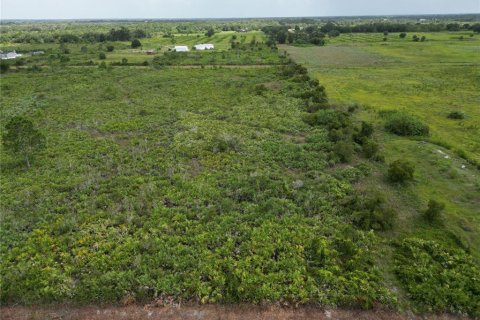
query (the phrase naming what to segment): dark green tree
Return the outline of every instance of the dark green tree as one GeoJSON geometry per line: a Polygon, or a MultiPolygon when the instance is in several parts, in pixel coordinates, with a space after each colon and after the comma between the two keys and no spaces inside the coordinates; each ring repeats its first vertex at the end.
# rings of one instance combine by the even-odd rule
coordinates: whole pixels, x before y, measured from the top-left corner
{"type": "Polygon", "coordinates": [[[1,61],[0,62],[0,73],[5,73],[10,69],[10,65],[7,61],[3,60],[1,61]]]}
{"type": "Polygon", "coordinates": [[[103,60],[106,59],[106,54],[102,52],[99,54],[99,59],[103,60]]]}
{"type": "Polygon", "coordinates": [[[205,34],[207,37],[212,37],[215,33],[214,29],[213,28],[209,28],[205,34]]]}
{"type": "Polygon", "coordinates": [[[9,120],[9,121],[5,127],[5,132],[2,137],[4,145],[6,151],[10,152],[14,156],[18,156],[24,158],[28,167],[32,166],[30,161],[33,155],[45,147],[45,138],[39,131],[34,128],[33,123],[29,120],[19,116],[16,116],[9,120]]]}
{"type": "Polygon", "coordinates": [[[138,39],[134,39],[131,43],[131,47],[134,48],[136,48],[141,47],[141,43],[138,39]]]}

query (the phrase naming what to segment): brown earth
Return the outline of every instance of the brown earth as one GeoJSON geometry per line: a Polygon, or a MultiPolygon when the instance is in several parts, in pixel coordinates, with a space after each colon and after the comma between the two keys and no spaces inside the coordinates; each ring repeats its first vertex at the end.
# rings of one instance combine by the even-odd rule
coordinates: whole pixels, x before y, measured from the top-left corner
{"type": "Polygon", "coordinates": [[[233,306],[217,305],[201,305],[154,307],[147,307],[135,305],[121,307],[117,306],[105,307],[85,306],[81,307],[57,306],[36,307],[12,306],[0,308],[0,320],[114,320],[162,319],[171,320],[183,319],[200,320],[233,320],[244,319],[265,320],[269,319],[282,320],[296,320],[311,319],[326,320],[330,319],[335,320],[429,320],[437,319],[442,320],[467,319],[459,316],[447,315],[414,315],[410,313],[401,314],[382,310],[365,311],[357,310],[344,310],[322,309],[314,307],[284,308],[277,306],[265,306],[237,305],[233,306]]]}

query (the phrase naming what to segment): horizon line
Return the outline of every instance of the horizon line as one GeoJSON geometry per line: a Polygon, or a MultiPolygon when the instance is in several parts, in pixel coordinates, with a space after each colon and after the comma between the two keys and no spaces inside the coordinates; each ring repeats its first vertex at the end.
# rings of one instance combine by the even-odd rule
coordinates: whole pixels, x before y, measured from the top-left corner
{"type": "Polygon", "coordinates": [[[188,17],[165,18],[147,18],[143,17],[133,18],[110,18],[106,17],[102,18],[5,18],[0,18],[0,23],[4,21],[117,21],[149,21],[147,20],[156,21],[167,21],[190,20],[231,20],[236,19],[240,20],[257,19],[289,19],[294,18],[298,19],[331,18],[351,18],[360,17],[358,18],[367,17],[407,17],[430,16],[452,16],[457,15],[461,16],[476,15],[480,15],[480,11],[475,13],[427,13],[405,14],[378,14],[364,15],[366,14],[358,15],[336,15],[314,16],[269,16],[233,17],[194,17],[186,18],[188,17]]]}

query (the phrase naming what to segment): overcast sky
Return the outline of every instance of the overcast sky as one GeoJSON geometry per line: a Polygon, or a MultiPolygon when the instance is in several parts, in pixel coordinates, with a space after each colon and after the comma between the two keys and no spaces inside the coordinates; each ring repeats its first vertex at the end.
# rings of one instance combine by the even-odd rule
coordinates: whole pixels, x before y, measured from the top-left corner
{"type": "Polygon", "coordinates": [[[85,18],[89,19],[100,18],[193,18],[246,17],[282,17],[305,16],[340,16],[363,15],[437,14],[460,13],[480,13],[480,0],[336,0],[134,0],[1,0],[1,19],[78,19],[85,18]]]}

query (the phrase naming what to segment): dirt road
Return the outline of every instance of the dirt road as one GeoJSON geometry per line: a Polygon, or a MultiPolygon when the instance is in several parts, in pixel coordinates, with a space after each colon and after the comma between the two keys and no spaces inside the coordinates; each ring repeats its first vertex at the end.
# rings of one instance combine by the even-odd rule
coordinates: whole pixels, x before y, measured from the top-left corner
{"type": "Polygon", "coordinates": [[[461,317],[449,315],[427,315],[417,316],[408,313],[402,314],[379,310],[375,311],[345,310],[326,310],[312,307],[290,308],[284,308],[276,306],[265,307],[244,305],[237,306],[205,305],[201,306],[193,305],[189,306],[147,307],[141,306],[113,307],[97,307],[93,306],[73,307],[66,306],[30,307],[14,306],[0,308],[0,320],[7,320],[114,320],[130,320],[147,319],[156,320],[160,319],[171,320],[185,319],[198,320],[237,320],[242,319],[265,320],[304,320],[308,319],[329,320],[418,320],[436,319],[441,320],[467,319],[461,317]]]}

